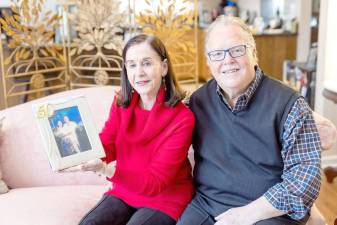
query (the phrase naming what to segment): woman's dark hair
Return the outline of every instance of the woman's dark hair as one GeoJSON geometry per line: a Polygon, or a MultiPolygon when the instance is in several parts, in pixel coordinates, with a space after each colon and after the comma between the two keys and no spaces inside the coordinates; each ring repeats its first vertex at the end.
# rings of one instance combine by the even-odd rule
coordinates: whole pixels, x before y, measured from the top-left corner
{"type": "MultiPolygon", "coordinates": [[[[164,77],[166,90],[165,91],[165,96],[164,100],[166,105],[171,107],[175,106],[177,102],[181,100],[185,97],[185,93],[181,91],[174,75],[170,59],[167,51],[164,45],[160,39],[154,36],[143,34],[141,34],[131,38],[126,44],[123,50],[122,56],[125,63],[126,60],[126,54],[129,48],[136,45],[143,43],[148,43],[151,47],[160,57],[162,61],[167,60],[168,70],[167,74],[164,77]]],[[[121,72],[121,91],[117,97],[117,105],[124,107],[128,107],[131,101],[132,93],[132,87],[128,79],[125,65],[123,62],[123,69],[121,72]]]]}

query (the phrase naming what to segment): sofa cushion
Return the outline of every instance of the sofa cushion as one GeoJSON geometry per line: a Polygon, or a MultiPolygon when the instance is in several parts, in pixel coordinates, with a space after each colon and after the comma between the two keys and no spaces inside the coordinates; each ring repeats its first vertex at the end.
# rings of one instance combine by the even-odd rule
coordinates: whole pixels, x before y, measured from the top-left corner
{"type": "Polygon", "coordinates": [[[101,198],[104,192],[108,190],[108,186],[104,185],[74,185],[72,186],[64,186],[44,187],[11,189],[7,194],[0,195],[0,210],[1,214],[0,221],[1,225],[65,225],[73,225],[78,224],[81,219],[101,198]]]}
{"type": "MultiPolygon", "coordinates": [[[[6,184],[2,179],[1,163],[0,166],[0,194],[3,194],[8,192],[8,188],[6,184]]],[[[0,150],[1,148],[2,137],[2,133],[3,125],[4,117],[0,117],[0,150]]]]}
{"type": "Polygon", "coordinates": [[[44,144],[40,134],[37,121],[33,112],[32,105],[37,103],[59,98],[73,96],[84,95],[87,99],[89,107],[98,131],[100,131],[104,123],[108,116],[109,110],[117,87],[107,86],[105,87],[84,88],[72,90],[59,93],[26,103],[3,110],[0,114],[6,117],[6,126],[4,132],[0,153],[0,165],[2,166],[3,178],[10,188],[30,187],[41,186],[61,185],[82,184],[103,184],[106,182],[105,178],[96,175],[92,173],[84,173],[82,172],[62,174],[53,172],[50,167],[47,155],[44,148],[44,144]]]}
{"type": "Polygon", "coordinates": [[[3,130],[3,125],[5,117],[0,115],[0,145],[1,145],[3,130]]]}

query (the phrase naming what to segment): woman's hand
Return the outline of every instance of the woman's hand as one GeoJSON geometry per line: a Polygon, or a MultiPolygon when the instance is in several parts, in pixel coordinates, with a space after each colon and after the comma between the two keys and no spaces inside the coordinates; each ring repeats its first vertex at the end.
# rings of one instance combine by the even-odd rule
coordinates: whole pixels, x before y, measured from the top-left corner
{"type": "Polygon", "coordinates": [[[114,161],[108,164],[107,164],[100,159],[93,159],[82,164],[61,170],[60,172],[73,172],[86,171],[90,171],[104,175],[108,177],[112,177],[114,175],[115,171],[116,162],[114,161]]]}
{"type": "Polygon", "coordinates": [[[92,160],[91,160],[80,165],[81,172],[82,171],[87,171],[98,172],[102,170],[103,170],[106,165],[107,164],[100,159],[94,159],[92,160]]]}

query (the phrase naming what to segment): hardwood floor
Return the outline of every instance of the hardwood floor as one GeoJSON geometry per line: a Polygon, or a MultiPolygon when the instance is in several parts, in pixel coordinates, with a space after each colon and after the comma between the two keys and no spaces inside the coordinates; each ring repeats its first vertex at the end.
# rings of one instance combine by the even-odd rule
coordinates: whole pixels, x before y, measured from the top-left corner
{"type": "Polygon", "coordinates": [[[337,216],[337,179],[336,177],[332,183],[327,183],[326,179],[323,175],[322,179],[322,183],[319,197],[318,198],[315,203],[319,210],[323,215],[325,218],[328,225],[334,225],[334,221],[337,216]]]}

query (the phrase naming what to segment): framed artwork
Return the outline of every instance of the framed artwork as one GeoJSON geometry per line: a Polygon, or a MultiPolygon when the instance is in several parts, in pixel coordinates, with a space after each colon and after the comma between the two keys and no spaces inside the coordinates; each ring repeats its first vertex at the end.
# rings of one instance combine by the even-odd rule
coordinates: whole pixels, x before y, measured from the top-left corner
{"type": "Polygon", "coordinates": [[[52,101],[33,105],[33,109],[37,119],[41,134],[45,144],[45,147],[52,170],[57,171],[70,167],[75,166],[95,158],[101,158],[105,156],[104,150],[98,135],[97,130],[93,122],[91,114],[84,95],[70,98],[54,100],[52,101]]]}

